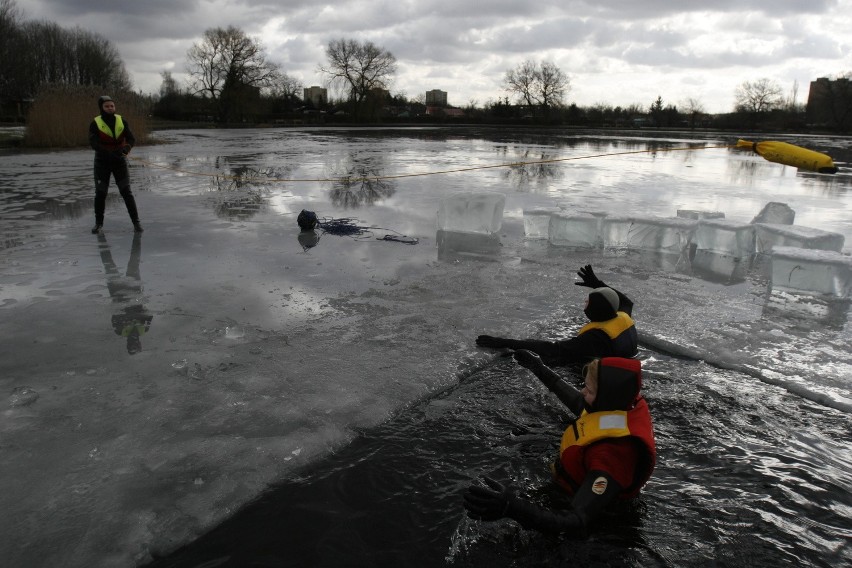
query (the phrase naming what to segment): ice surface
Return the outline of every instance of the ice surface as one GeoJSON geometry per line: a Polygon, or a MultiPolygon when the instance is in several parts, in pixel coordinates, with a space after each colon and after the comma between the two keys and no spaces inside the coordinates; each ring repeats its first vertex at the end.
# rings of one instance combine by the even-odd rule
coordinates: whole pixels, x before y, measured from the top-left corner
{"type": "Polygon", "coordinates": [[[701,219],[692,238],[697,250],[708,251],[725,255],[729,255],[735,258],[743,258],[750,257],[755,251],[755,230],[753,224],[723,219],[701,219]]]}
{"type": "Polygon", "coordinates": [[[460,192],[449,196],[441,200],[437,217],[439,230],[458,232],[486,234],[492,234],[500,231],[505,201],[505,195],[497,192],[460,192]]]}
{"type": "Polygon", "coordinates": [[[793,225],[796,213],[787,204],[778,202],[770,202],[750,221],[753,223],[769,223],[787,225],[793,225]]]}
{"type": "Polygon", "coordinates": [[[696,220],[666,217],[645,217],[632,216],[628,217],[607,217],[602,220],[602,239],[605,247],[624,247],[632,249],[645,250],[680,254],[688,247],[697,224],[696,220]]]}
{"type": "Polygon", "coordinates": [[[809,292],[849,299],[852,289],[852,257],[837,252],[782,246],[773,247],[771,259],[771,284],[773,289],[809,292]]]}
{"type": "Polygon", "coordinates": [[[555,213],[550,216],[548,237],[551,244],[559,246],[567,246],[583,248],[593,248],[602,246],[601,229],[602,220],[604,216],[587,213],[555,213]]]}
{"type": "Polygon", "coordinates": [[[705,219],[721,219],[725,218],[725,213],[718,211],[688,210],[677,209],[676,217],[696,220],[705,219]]]}
{"type": "Polygon", "coordinates": [[[538,239],[548,239],[549,235],[550,218],[552,214],[560,211],[559,207],[552,207],[548,208],[523,209],[524,232],[527,238],[538,239]]]}
{"type": "Polygon", "coordinates": [[[843,247],[845,239],[843,235],[810,227],[769,223],[756,223],[755,249],[757,253],[769,253],[777,246],[788,246],[809,249],[816,249],[840,252],[843,247]]]}

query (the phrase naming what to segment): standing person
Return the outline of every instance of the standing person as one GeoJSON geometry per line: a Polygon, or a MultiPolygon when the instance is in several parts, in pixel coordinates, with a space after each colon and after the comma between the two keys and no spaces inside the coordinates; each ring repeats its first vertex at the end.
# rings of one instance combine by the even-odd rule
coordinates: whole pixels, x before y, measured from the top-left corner
{"type": "Polygon", "coordinates": [[[130,186],[129,173],[126,158],[136,142],[129,124],[122,116],[115,113],[116,107],[111,97],[104,95],[98,99],[100,114],[94,118],[89,127],[89,140],[91,147],[95,150],[94,165],[95,195],[95,225],[92,230],[92,234],[99,234],[103,228],[106,200],[111,176],[114,178],[136,232],[142,232],[137,207],[130,186]]]}
{"type": "Polygon", "coordinates": [[[471,484],[464,495],[464,506],[470,518],[486,521],[494,521],[504,517],[513,518],[525,528],[546,532],[569,533],[573,536],[585,536],[592,522],[615,500],[635,498],[650,477],[656,463],[656,448],[650,411],[641,393],[641,365],[638,360],[613,357],[592,360],[584,369],[585,387],[578,391],[542,362],[541,358],[530,351],[522,350],[514,352],[515,360],[535,374],[577,417],[567,428],[562,437],[559,456],[551,467],[554,479],[572,498],[570,509],[560,511],[549,511],[516,496],[511,488],[486,477],[483,484],[471,484]]]}
{"type": "Polygon", "coordinates": [[[475,343],[480,347],[520,349],[532,351],[546,360],[548,364],[555,365],[583,364],[593,358],[606,357],[634,357],[638,350],[638,336],[632,316],[633,302],[624,294],[607,285],[595,275],[591,265],[585,265],[577,273],[582,280],[574,285],[593,288],[586,300],[584,311],[590,322],[581,328],[574,338],[553,341],[532,339],[512,339],[479,334],[475,343]]]}

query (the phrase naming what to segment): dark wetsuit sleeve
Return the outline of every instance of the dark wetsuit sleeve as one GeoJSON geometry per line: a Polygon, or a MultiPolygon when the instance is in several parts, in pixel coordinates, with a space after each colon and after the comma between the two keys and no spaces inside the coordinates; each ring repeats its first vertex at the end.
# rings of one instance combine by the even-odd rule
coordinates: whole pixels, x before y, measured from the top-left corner
{"type": "Polygon", "coordinates": [[[131,129],[128,121],[123,118],[124,127],[124,131],[123,133],[125,138],[125,142],[132,146],[136,146],[136,139],[131,129]]]}
{"type": "Polygon", "coordinates": [[[562,365],[583,364],[594,358],[612,355],[612,342],[604,331],[597,329],[592,329],[575,337],[556,342],[557,346],[553,360],[539,353],[550,364],[562,365]]]}
{"type": "Polygon", "coordinates": [[[626,313],[632,317],[633,302],[626,295],[616,289],[609,287],[616,292],[619,298],[619,310],[626,313]]]}
{"type": "Polygon", "coordinates": [[[543,384],[561,400],[576,416],[579,416],[584,407],[585,400],[583,394],[572,386],[554,371],[545,365],[541,365],[530,369],[543,384]]]}
{"type": "Polygon", "coordinates": [[[591,522],[598,518],[608,505],[617,499],[623,488],[603,471],[590,471],[572,501],[571,508],[563,511],[548,511],[518,497],[511,497],[506,515],[520,523],[524,528],[554,533],[565,533],[575,537],[584,537],[591,522]]]}
{"type": "Polygon", "coordinates": [[[513,497],[510,501],[506,515],[515,520],[526,529],[534,529],[542,532],[557,533],[566,533],[581,539],[585,535],[585,525],[580,516],[572,509],[561,511],[550,511],[517,497],[513,497]]]}
{"type": "Polygon", "coordinates": [[[89,132],[88,137],[90,145],[94,151],[106,151],[101,145],[98,132],[99,132],[97,125],[94,120],[92,121],[89,128],[89,132]]]}

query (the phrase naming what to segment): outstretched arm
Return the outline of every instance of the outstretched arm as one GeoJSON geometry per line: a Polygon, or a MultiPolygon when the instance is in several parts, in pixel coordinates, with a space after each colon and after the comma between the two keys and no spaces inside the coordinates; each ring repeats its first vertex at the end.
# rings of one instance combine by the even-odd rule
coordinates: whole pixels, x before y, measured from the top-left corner
{"type": "Polygon", "coordinates": [[[619,300],[619,304],[618,311],[622,311],[632,316],[633,302],[624,294],[611,286],[606,284],[596,276],[591,265],[584,265],[577,273],[581,280],[580,282],[575,282],[575,285],[593,288],[608,287],[617,293],[619,300]]]}
{"type": "Polygon", "coordinates": [[[561,402],[567,406],[576,416],[579,416],[584,407],[585,401],[583,394],[572,386],[553,370],[546,366],[538,355],[527,350],[519,350],[514,352],[514,358],[519,364],[533,372],[545,386],[559,398],[561,402]]]}
{"type": "Polygon", "coordinates": [[[617,498],[623,488],[607,474],[600,471],[590,471],[574,498],[570,509],[559,511],[551,511],[538,506],[515,495],[511,488],[487,477],[483,478],[484,485],[471,484],[464,495],[464,504],[468,517],[476,520],[493,521],[506,517],[514,519],[526,529],[532,529],[552,533],[567,533],[575,537],[584,537],[591,522],[600,515],[605,508],[617,498]]]}
{"type": "Polygon", "coordinates": [[[532,351],[549,360],[555,360],[559,358],[561,350],[560,346],[560,342],[543,340],[529,339],[515,339],[505,338],[487,335],[479,335],[476,340],[476,344],[481,347],[498,348],[507,348],[515,350],[524,349],[532,351]]]}

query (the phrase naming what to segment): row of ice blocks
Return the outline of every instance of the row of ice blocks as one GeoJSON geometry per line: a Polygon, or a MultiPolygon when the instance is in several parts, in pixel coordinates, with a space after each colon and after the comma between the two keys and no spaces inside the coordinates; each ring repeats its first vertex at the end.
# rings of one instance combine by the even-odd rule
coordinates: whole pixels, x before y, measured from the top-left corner
{"type": "Polygon", "coordinates": [[[852,257],[838,252],[785,246],[774,246],[771,256],[771,284],[773,290],[814,293],[843,298],[849,298],[852,292],[852,257]]]}
{"type": "Polygon", "coordinates": [[[593,212],[571,213],[549,209],[524,210],[525,235],[530,238],[548,239],[553,245],[583,248],[612,247],[680,253],[693,244],[696,249],[742,258],[758,253],[770,253],[775,246],[787,246],[840,252],[844,244],[845,238],[840,234],[803,226],[763,223],[749,223],[718,218],[649,217],[635,216],[609,216],[605,213],[593,212]]]}

